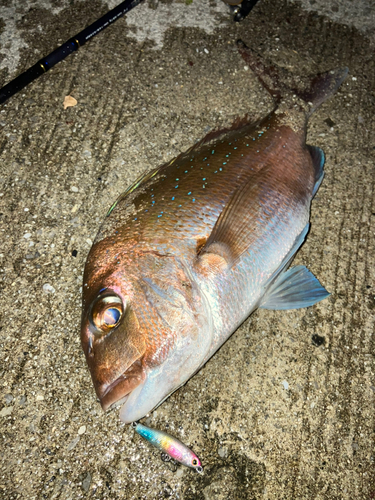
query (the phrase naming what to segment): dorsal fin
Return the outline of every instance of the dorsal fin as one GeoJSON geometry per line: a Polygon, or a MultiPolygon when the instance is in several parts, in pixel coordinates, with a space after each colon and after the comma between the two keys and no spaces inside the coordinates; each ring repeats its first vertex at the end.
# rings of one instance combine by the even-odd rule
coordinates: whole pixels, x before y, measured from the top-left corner
{"type": "Polygon", "coordinates": [[[110,208],[106,215],[107,218],[122,199],[123,199],[137,188],[142,184],[146,182],[153,177],[159,172],[162,167],[157,167],[159,168],[154,169],[149,172],[144,173],[135,180],[132,185],[129,186],[116,200],[110,208]]]}

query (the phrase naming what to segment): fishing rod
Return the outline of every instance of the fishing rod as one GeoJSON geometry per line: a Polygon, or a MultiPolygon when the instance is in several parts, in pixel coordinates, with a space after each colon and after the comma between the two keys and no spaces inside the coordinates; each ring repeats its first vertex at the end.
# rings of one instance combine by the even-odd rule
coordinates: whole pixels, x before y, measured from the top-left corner
{"type": "Polygon", "coordinates": [[[243,20],[250,12],[259,0],[222,0],[230,6],[231,11],[234,15],[233,19],[235,22],[239,22],[243,20]]]}
{"type": "Polygon", "coordinates": [[[76,51],[81,47],[89,40],[118,19],[127,13],[144,0],[125,0],[116,7],[108,12],[106,14],[63,44],[51,53],[45,57],[0,89],[0,104],[4,103],[9,98],[21,90],[41,75],[45,73],[58,63],[66,58],[70,54],[76,51]]]}
{"type": "MultiPolygon", "coordinates": [[[[106,14],[63,44],[10,82],[0,89],[0,105],[8,99],[64,59],[73,52],[77,51],[81,47],[89,40],[118,19],[142,2],[144,0],[125,0],[116,7],[108,12],[106,14]]],[[[239,21],[245,18],[259,0],[222,0],[230,6],[234,15],[234,21],[239,21]]]]}

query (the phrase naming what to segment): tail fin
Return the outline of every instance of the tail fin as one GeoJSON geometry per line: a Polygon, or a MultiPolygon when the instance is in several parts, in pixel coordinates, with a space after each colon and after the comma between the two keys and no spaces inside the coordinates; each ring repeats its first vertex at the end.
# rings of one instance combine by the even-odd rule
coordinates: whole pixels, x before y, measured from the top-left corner
{"type": "Polygon", "coordinates": [[[276,100],[276,104],[287,94],[293,93],[311,105],[308,115],[312,114],[324,101],[334,94],[348,75],[348,67],[332,70],[312,77],[304,78],[297,78],[293,76],[286,70],[276,66],[262,58],[247,46],[240,39],[236,43],[243,58],[249,66],[256,74],[264,87],[276,100]]]}
{"type": "Polygon", "coordinates": [[[339,68],[323,73],[317,75],[310,80],[310,86],[300,93],[297,93],[304,101],[313,103],[309,114],[314,112],[320,105],[334,94],[347,77],[349,71],[347,67],[343,68],[339,68]]]}

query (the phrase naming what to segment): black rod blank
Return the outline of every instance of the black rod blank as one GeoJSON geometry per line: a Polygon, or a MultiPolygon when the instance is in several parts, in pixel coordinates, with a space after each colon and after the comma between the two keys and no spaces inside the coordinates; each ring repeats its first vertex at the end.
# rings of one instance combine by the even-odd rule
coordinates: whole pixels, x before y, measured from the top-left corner
{"type": "Polygon", "coordinates": [[[76,35],[71,38],[47,56],[43,58],[27,70],[0,89],[0,104],[4,103],[6,100],[21,90],[41,75],[46,72],[59,62],[66,58],[70,54],[82,46],[89,40],[140,3],[143,0],[125,0],[116,7],[108,12],[106,14],[76,35]]]}

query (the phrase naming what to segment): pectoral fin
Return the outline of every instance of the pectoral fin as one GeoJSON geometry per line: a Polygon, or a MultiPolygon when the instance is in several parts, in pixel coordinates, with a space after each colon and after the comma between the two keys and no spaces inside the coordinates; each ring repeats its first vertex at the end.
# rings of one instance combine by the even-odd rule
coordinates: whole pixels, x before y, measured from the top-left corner
{"type": "Polygon", "coordinates": [[[243,253],[247,251],[259,236],[259,232],[264,230],[269,225],[276,221],[275,215],[277,211],[277,196],[273,192],[273,186],[269,186],[269,179],[265,179],[269,170],[264,166],[262,172],[251,178],[235,193],[229,203],[225,206],[216,223],[206,243],[199,253],[199,259],[209,261],[212,254],[220,258],[220,265],[229,267],[233,266],[243,253]],[[264,194],[267,188],[267,198],[264,194]]]}
{"type": "Polygon", "coordinates": [[[304,266],[297,266],[281,273],[267,291],[259,308],[278,310],[295,309],[308,307],[322,300],[330,295],[308,269],[304,266]]]}

